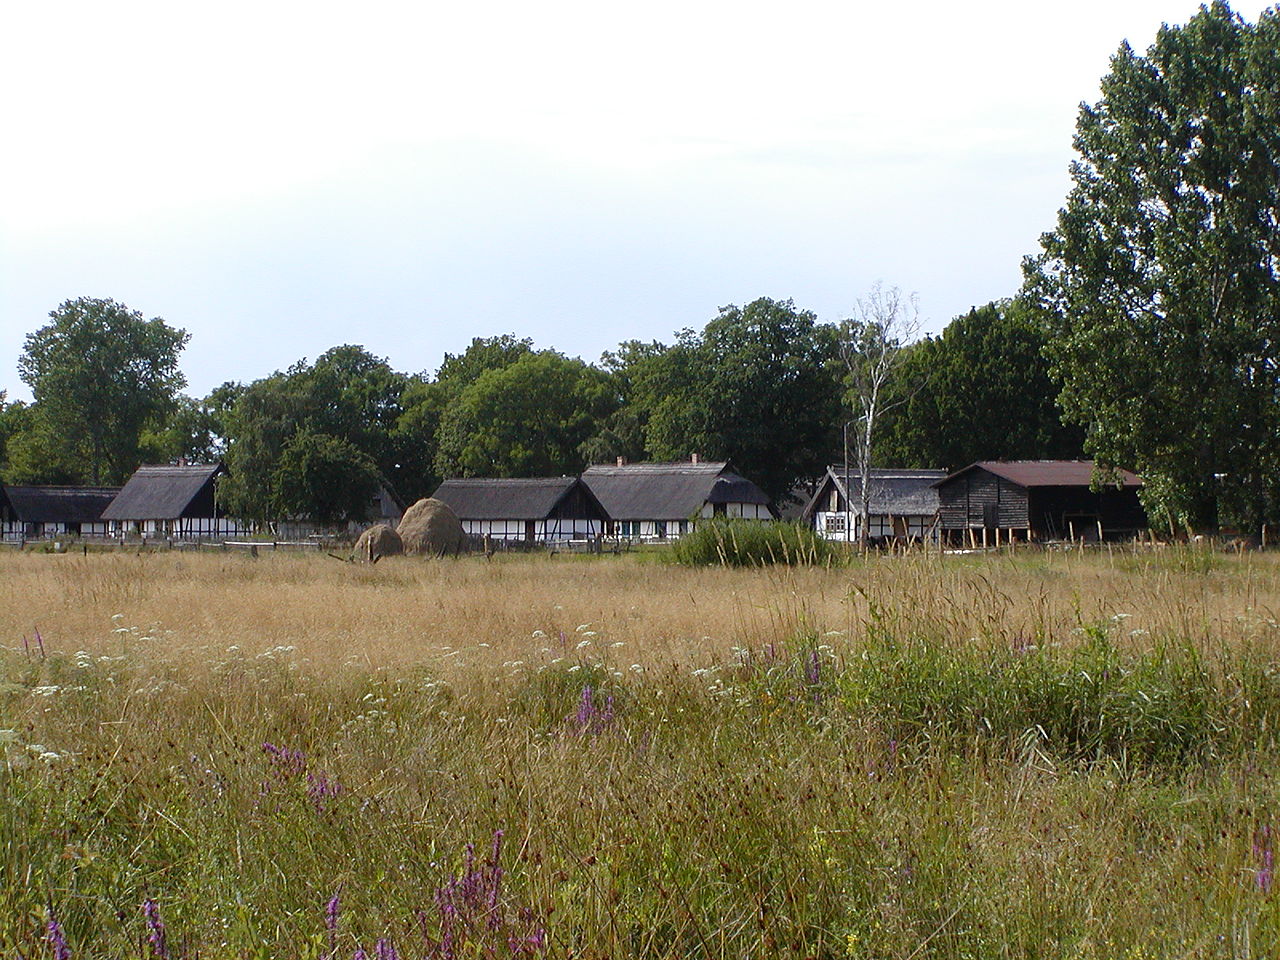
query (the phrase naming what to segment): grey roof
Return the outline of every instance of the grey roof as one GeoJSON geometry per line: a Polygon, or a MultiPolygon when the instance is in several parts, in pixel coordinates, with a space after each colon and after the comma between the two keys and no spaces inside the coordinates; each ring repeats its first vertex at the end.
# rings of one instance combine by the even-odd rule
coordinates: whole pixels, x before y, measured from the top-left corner
{"type": "Polygon", "coordinates": [[[581,477],[600,501],[609,517],[615,520],[682,520],[698,514],[705,504],[737,502],[768,505],[768,497],[754,483],[728,470],[726,462],[703,463],[647,463],[589,466],[581,477]]]}
{"type": "MultiPolygon", "coordinates": [[[[1062,486],[1088,487],[1092,483],[1095,465],[1093,461],[1073,460],[1034,460],[1030,461],[978,461],[946,477],[943,482],[962,475],[974,469],[982,469],[1024,488],[1062,486]]],[[[1120,469],[1119,474],[1122,488],[1136,488],[1142,486],[1142,481],[1135,473],[1120,469]]]]}
{"type": "Polygon", "coordinates": [[[27,523],[90,523],[99,521],[105,509],[120,491],[120,487],[36,486],[8,486],[3,487],[3,493],[18,520],[27,523]]]}
{"type": "MultiPolygon", "coordinates": [[[[910,516],[931,516],[938,511],[940,503],[936,484],[947,476],[946,471],[941,469],[873,468],[870,472],[870,512],[874,515],[905,517],[910,516]]],[[[804,518],[811,518],[818,509],[818,504],[834,485],[855,505],[861,500],[861,473],[852,469],[846,475],[842,467],[831,466],[825,479],[804,510],[804,518]]]]}
{"type": "MultiPolygon", "coordinates": [[[[462,520],[542,520],[552,515],[560,503],[582,484],[576,477],[557,477],[553,478],[464,478],[445,480],[431,496],[447,504],[462,520]]],[[[583,492],[589,499],[594,500],[590,490],[584,487],[583,492]]]]}
{"type": "Polygon", "coordinates": [[[143,466],[138,468],[101,516],[104,520],[125,521],[170,520],[181,518],[192,502],[217,475],[226,471],[221,463],[209,465],[143,466]]]}

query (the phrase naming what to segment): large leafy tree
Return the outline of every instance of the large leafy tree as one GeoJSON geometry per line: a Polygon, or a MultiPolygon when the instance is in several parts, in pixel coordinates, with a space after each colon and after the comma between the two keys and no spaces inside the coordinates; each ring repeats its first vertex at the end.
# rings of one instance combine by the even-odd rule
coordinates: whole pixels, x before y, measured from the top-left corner
{"type": "Polygon", "coordinates": [[[959,468],[981,459],[1062,459],[1080,456],[1084,433],[1076,426],[1064,424],[1056,400],[1058,388],[1049,375],[1049,364],[1043,353],[1049,336],[1039,317],[1017,302],[1001,301],[987,304],[956,318],[936,337],[923,339],[905,348],[897,378],[889,384],[889,395],[902,403],[888,412],[876,440],[876,459],[887,466],[959,468]]]}
{"type": "Polygon", "coordinates": [[[1081,107],[1075,142],[1079,157],[1072,167],[1073,187],[1055,230],[1042,238],[1043,252],[1026,263],[1026,295],[1050,317],[1052,370],[1062,385],[1061,403],[1067,417],[1087,428],[1087,449],[1106,465],[1135,467],[1147,480],[1144,495],[1152,521],[1197,528],[1213,527],[1220,518],[1251,526],[1277,518],[1277,487],[1280,482],[1280,98],[1280,13],[1269,9],[1254,26],[1243,21],[1224,3],[1215,1],[1182,26],[1164,26],[1145,56],[1123,45],[1114,57],[1098,103],[1081,107]]]}
{"type": "Polygon", "coordinates": [[[511,364],[484,372],[455,396],[441,414],[436,467],[442,476],[544,476],[579,472],[584,467],[583,445],[619,405],[608,374],[579,360],[549,350],[526,354],[511,364]]]}
{"type": "Polygon", "coordinates": [[[138,466],[143,432],[166,419],[185,380],[178,368],[179,355],[190,337],[157,318],[145,319],[141,313],[109,299],[81,298],[67,301],[50,313],[50,323],[28,335],[18,366],[21,378],[31,388],[52,456],[83,465],[76,478],[95,483],[122,482],[138,466]]]}
{"type": "Polygon", "coordinates": [[[657,459],[683,459],[696,452],[708,458],[730,460],[779,503],[798,481],[818,477],[839,447],[842,394],[838,328],[818,323],[813,312],[797,309],[792,302],[761,298],[742,306],[728,305],[700,331],[682,330],[674,345],[628,343],[605,359],[624,376],[623,391],[634,410],[631,421],[643,432],[647,454],[657,459]]]}
{"type": "Polygon", "coordinates": [[[292,436],[286,444],[276,466],[274,481],[275,512],[278,517],[306,517],[322,524],[334,524],[367,519],[372,501],[380,482],[380,474],[372,459],[352,443],[335,436],[303,429],[292,436]]]}
{"type": "Polygon", "coordinates": [[[461,355],[445,354],[434,380],[453,396],[490,370],[502,369],[533,353],[533,341],[528,338],[518,338],[513,334],[503,334],[490,337],[475,337],[461,355]]]}
{"type": "Polygon", "coordinates": [[[231,475],[224,484],[224,496],[229,508],[250,520],[269,520],[284,516],[329,517],[334,504],[364,497],[368,503],[365,465],[372,464],[375,476],[399,486],[407,464],[396,436],[404,412],[401,401],[412,379],[393,371],[385,361],[369,354],[360,346],[342,345],[323,353],[312,366],[303,361],[241,389],[225,419],[226,459],[231,475]],[[321,492],[315,482],[298,479],[314,466],[325,462],[355,464],[352,469],[335,470],[332,483],[345,489],[321,492]],[[281,464],[287,460],[290,468],[282,473],[281,464]],[[287,480],[292,484],[287,490],[280,485],[287,480]]]}

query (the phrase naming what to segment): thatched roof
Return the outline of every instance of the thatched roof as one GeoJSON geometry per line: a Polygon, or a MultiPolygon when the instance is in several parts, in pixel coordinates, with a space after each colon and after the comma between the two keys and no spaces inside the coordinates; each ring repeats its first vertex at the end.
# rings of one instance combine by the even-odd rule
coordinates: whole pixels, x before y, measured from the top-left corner
{"type": "Polygon", "coordinates": [[[227,471],[221,463],[209,465],[140,466],[102,515],[103,519],[119,521],[172,520],[194,515],[189,512],[199,497],[206,499],[212,516],[212,486],[215,476],[227,471]]]}
{"type": "Polygon", "coordinates": [[[730,471],[726,462],[641,463],[618,465],[592,465],[583,473],[582,479],[599,500],[610,518],[617,520],[677,520],[686,519],[700,512],[705,504],[737,502],[765,505],[769,502],[766,494],[752,482],[730,471]]]}
{"type": "MultiPolygon", "coordinates": [[[[932,516],[938,511],[940,502],[936,484],[946,476],[946,471],[939,469],[873,468],[870,472],[870,511],[872,515],[901,517],[916,516],[932,516]]],[[[833,487],[855,506],[861,502],[861,473],[855,470],[845,473],[842,467],[830,466],[824,480],[806,506],[802,515],[805,520],[811,520],[814,514],[822,509],[833,487]]]]}
{"type": "Polygon", "coordinates": [[[7,502],[15,518],[25,523],[90,523],[100,521],[104,511],[120,491],[120,487],[38,486],[17,486],[9,485],[0,490],[0,499],[7,502]]]}
{"type": "Polygon", "coordinates": [[[433,497],[449,505],[460,519],[467,520],[542,520],[555,515],[558,506],[579,490],[594,507],[596,498],[579,479],[572,477],[551,478],[465,478],[445,480],[434,493],[433,497]]]}

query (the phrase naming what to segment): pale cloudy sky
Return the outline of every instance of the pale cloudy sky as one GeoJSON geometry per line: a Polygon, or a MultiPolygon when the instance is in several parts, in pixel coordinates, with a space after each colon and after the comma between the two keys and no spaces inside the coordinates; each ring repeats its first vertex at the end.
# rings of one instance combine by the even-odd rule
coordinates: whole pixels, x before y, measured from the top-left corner
{"type": "MultiPolygon", "coordinates": [[[[432,370],[475,337],[511,332],[592,361],[623,339],[661,339],[710,319],[721,305],[769,295],[839,320],[876,281],[917,292],[925,329],[938,330],[958,312],[1017,291],[1020,260],[1052,224],[1067,191],[1072,131],[1079,101],[1092,100],[1121,40],[1145,50],[1162,21],[1185,22],[1198,6],[1185,0],[1111,0],[875,3],[847,2],[502,2],[174,2],[48,0],[9,6],[0,52],[3,200],[0,210],[0,388],[26,398],[15,368],[24,338],[64,299],[108,296],[192,333],[182,366],[196,395],[227,379],[250,381],[340,343],[359,343],[404,371],[432,370]]],[[[1266,5],[1241,2],[1235,9],[1252,21],[1266,5]]]]}

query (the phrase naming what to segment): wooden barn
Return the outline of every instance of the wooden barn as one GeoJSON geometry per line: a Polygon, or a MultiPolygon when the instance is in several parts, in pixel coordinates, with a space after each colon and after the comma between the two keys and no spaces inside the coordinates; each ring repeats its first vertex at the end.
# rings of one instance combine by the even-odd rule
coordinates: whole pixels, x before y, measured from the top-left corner
{"type": "Polygon", "coordinates": [[[935,484],[939,498],[939,521],[942,532],[952,538],[987,543],[998,537],[1040,540],[1065,539],[1121,539],[1131,537],[1148,525],[1138,494],[1143,482],[1133,473],[1121,470],[1118,482],[1093,491],[1094,463],[1090,461],[981,461],[956,472],[935,484]]]}
{"type": "Polygon", "coordinates": [[[242,523],[226,516],[218,501],[216,478],[228,472],[221,463],[207,465],[168,465],[139,467],[103,513],[103,519],[110,521],[112,536],[134,535],[188,539],[241,535],[248,530],[242,523]]]}
{"type": "MultiPolygon", "coordinates": [[[[939,494],[934,484],[947,476],[946,470],[937,469],[873,468],[870,472],[870,502],[869,537],[874,540],[924,540],[936,537],[939,505],[939,494]]],[[[801,514],[801,520],[812,525],[817,533],[827,539],[852,542],[860,540],[861,473],[851,470],[847,475],[842,467],[829,466],[825,477],[801,514]]]]}
{"type": "Polygon", "coordinates": [[[539,542],[592,539],[603,535],[608,517],[594,494],[580,479],[573,477],[553,478],[468,478],[445,480],[431,496],[450,506],[461,520],[465,533],[477,536],[487,536],[496,540],[539,542]]]}
{"type": "Polygon", "coordinates": [[[726,462],[700,462],[695,459],[689,462],[592,465],[583,473],[582,478],[602,504],[610,520],[609,535],[632,539],[665,539],[686,534],[698,518],[720,516],[767,520],[777,519],[766,494],[755,484],[731,471],[726,462]]]}
{"type": "Polygon", "coordinates": [[[0,537],[7,539],[32,539],[57,536],[106,536],[110,524],[103,518],[103,512],[119,492],[119,487],[40,486],[23,486],[12,485],[0,487],[0,537]]]}

